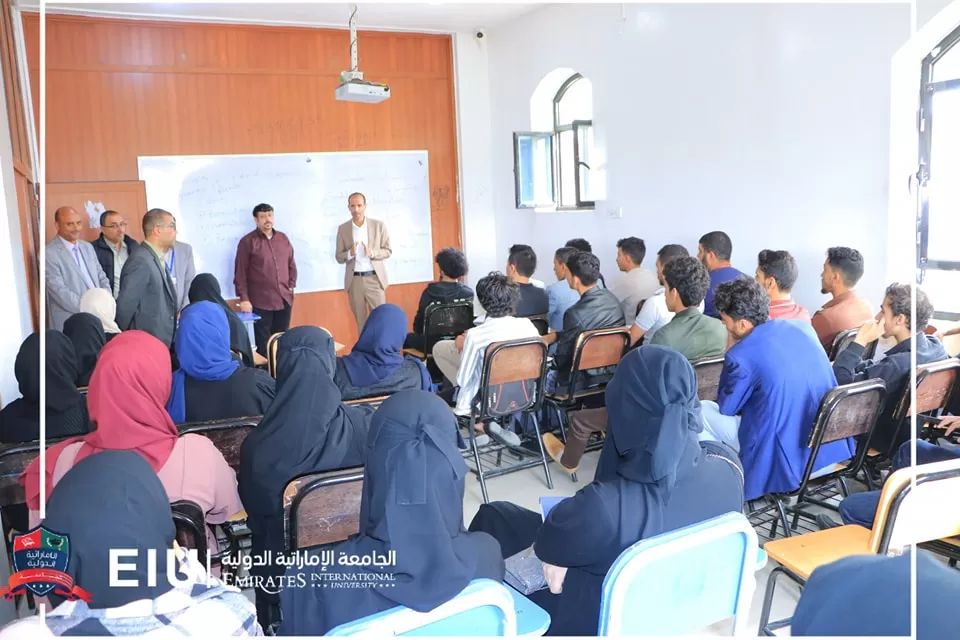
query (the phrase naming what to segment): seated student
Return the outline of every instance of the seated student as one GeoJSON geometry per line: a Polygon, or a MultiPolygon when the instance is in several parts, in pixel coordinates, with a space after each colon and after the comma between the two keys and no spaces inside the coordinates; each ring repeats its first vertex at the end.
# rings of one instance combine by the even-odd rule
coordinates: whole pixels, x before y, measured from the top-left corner
{"type": "MultiPolygon", "coordinates": [[[[90,384],[88,394],[91,420],[96,430],[82,437],[64,441],[46,450],[46,491],[48,495],[70,469],[83,459],[105,450],[128,450],[140,454],[157,473],[167,492],[168,501],[189,500],[199,504],[209,525],[221,524],[243,508],[238,496],[235,475],[220,452],[207,437],[194,434],[180,436],[164,405],[171,389],[170,352],[162,342],[142,331],[132,330],[123,333],[104,347],[90,384]]],[[[36,458],[19,479],[25,490],[26,502],[30,510],[31,528],[39,522],[40,484],[40,459],[36,458]]],[[[208,547],[216,554],[217,546],[212,530],[208,527],[208,547]]]]}
{"type": "MultiPolygon", "coordinates": [[[[336,361],[333,338],[319,327],[301,326],[287,331],[278,339],[276,397],[257,427],[243,442],[240,453],[239,490],[248,515],[247,524],[252,534],[251,555],[265,559],[265,552],[282,553],[284,549],[284,517],[282,495],[287,484],[297,476],[364,465],[367,437],[372,409],[368,406],[344,406],[334,380],[336,361]]],[[[256,591],[257,612],[261,625],[265,628],[279,619],[278,592],[284,567],[278,563],[254,567],[252,573],[258,581],[256,591]]]]}
{"type": "Polygon", "coordinates": [[[116,300],[107,289],[96,288],[87,290],[81,297],[80,304],[80,313],[88,313],[97,316],[101,321],[107,343],[121,331],[116,322],[116,300]]]}
{"type": "Polygon", "coordinates": [[[44,527],[69,537],[69,560],[64,569],[78,588],[89,594],[90,601],[64,599],[60,594],[48,596],[55,608],[46,610],[45,625],[36,617],[20,621],[0,631],[0,638],[43,638],[73,636],[213,637],[262,635],[249,599],[236,588],[227,586],[205,572],[205,558],[193,563],[182,549],[176,565],[180,584],[171,584],[167,577],[168,550],[173,548],[176,533],[167,491],[145,458],[132,451],[105,451],[85,457],[66,473],[47,499],[44,527]],[[120,577],[134,582],[117,587],[108,568],[114,565],[113,551],[133,548],[139,555],[124,558],[120,577]],[[147,552],[154,552],[155,563],[148,564],[147,552]],[[24,635],[13,635],[23,629],[24,635]]]}
{"type": "Polygon", "coordinates": [[[659,288],[657,274],[642,267],[641,264],[646,254],[646,248],[643,240],[635,237],[627,237],[617,241],[617,257],[616,262],[619,269],[623,273],[613,284],[610,290],[621,302],[625,318],[629,324],[633,323],[637,316],[639,303],[654,295],[659,288]]]}
{"type": "Polygon", "coordinates": [[[546,290],[531,283],[531,278],[536,271],[537,261],[536,254],[529,245],[514,245],[509,248],[506,275],[519,286],[520,297],[515,315],[519,317],[546,315],[549,310],[549,302],[546,290]]]}
{"type": "Polygon", "coordinates": [[[167,404],[167,409],[175,424],[180,424],[264,415],[275,397],[275,380],[264,370],[241,366],[230,351],[230,329],[224,309],[214,302],[203,301],[189,304],[181,314],[175,340],[175,351],[180,367],[173,375],[172,389],[167,404]]]}
{"type": "MultiPolygon", "coordinates": [[[[722,284],[716,289],[715,304],[732,342],[727,352],[720,378],[717,403],[704,402],[705,437],[716,439],[738,449],[745,470],[745,498],[752,501],[770,492],[789,492],[799,487],[808,459],[807,439],[823,396],[837,384],[829,362],[810,326],[802,323],[768,319],[769,300],[764,290],[752,279],[745,276],[722,284]]],[[[815,463],[815,471],[851,458],[855,450],[851,438],[822,445],[815,463]]]]}
{"type": "MultiPolygon", "coordinates": [[[[670,244],[662,247],[657,254],[656,264],[658,280],[661,286],[653,295],[646,300],[630,329],[631,337],[631,344],[635,345],[641,340],[648,344],[656,333],[660,329],[673,319],[674,314],[667,309],[663,276],[663,267],[672,260],[681,257],[688,257],[689,253],[685,247],[675,244],[670,244]]],[[[703,310],[702,303],[699,309],[703,310]]]]}
{"type": "MultiPolygon", "coordinates": [[[[568,241],[565,246],[569,248],[573,248],[579,251],[589,253],[593,253],[591,243],[585,239],[581,238],[576,238],[568,241]]],[[[601,272],[598,278],[600,288],[607,288],[604,277],[601,272]]]]}
{"type": "Polygon", "coordinates": [[[811,322],[825,350],[829,352],[838,333],[860,326],[874,318],[872,306],[868,301],[857,296],[855,289],[864,272],[864,259],[857,250],[845,247],[836,247],[828,249],[821,277],[821,293],[831,295],[832,299],[813,315],[811,322]]]}
{"type": "Polygon", "coordinates": [[[430,375],[421,360],[403,355],[402,348],[408,325],[407,316],[401,308],[392,304],[383,304],[372,310],[351,353],[337,359],[335,379],[343,400],[350,400],[388,395],[404,389],[413,389],[432,391],[433,385],[430,375]]]}
{"type": "Polygon", "coordinates": [[[713,301],[716,289],[720,284],[733,280],[745,274],[731,266],[732,246],[731,240],[727,234],[721,231],[715,231],[706,234],[700,238],[698,246],[698,257],[710,273],[711,284],[704,301],[705,307],[704,314],[719,319],[719,313],[715,309],[713,301]]]}
{"type": "MultiPolygon", "coordinates": [[[[877,637],[912,636],[911,580],[913,574],[911,552],[892,557],[881,555],[859,555],[847,557],[817,568],[806,582],[792,619],[790,632],[792,636],[877,637]]],[[[960,573],[925,551],[918,551],[916,561],[916,640],[937,640],[955,637],[957,626],[955,608],[960,596],[960,573]]]]}
{"type": "MultiPolygon", "coordinates": [[[[485,350],[492,343],[526,338],[539,337],[539,332],[528,318],[514,317],[520,294],[518,285],[502,273],[493,272],[478,282],[476,290],[478,301],[486,313],[486,320],[481,324],[470,329],[455,340],[441,341],[434,346],[433,353],[436,364],[445,377],[458,386],[455,413],[462,416],[470,415],[472,404],[478,394],[485,350]]],[[[476,425],[477,432],[489,434],[503,444],[519,446],[520,440],[517,435],[495,423],[483,426],[476,425]]]]}
{"type": "MultiPolygon", "coordinates": [[[[556,350],[551,369],[548,373],[545,388],[548,393],[565,388],[569,383],[576,343],[581,333],[592,330],[625,326],[625,318],[619,301],[611,291],[597,286],[600,271],[598,258],[591,253],[578,252],[568,259],[568,284],[581,295],[580,300],[565,313],[563,329],[556,334],[556,350]]],[[[603,369],[594,371],[584,382],[587,387],[598,383],[612,375],[612,370],[603,369]]]]}
{"type": "Polygon", "coordinates": [[[243,366],[251,367],[255,366],[252,345],[247,327],[237,314],[226,302],[222,296],[220,284],[214,275],[207,273],[200,273],[191,282],[188,294],[189,303],[205,302],[203,301],[214,303],[224,309],[229,325],[229,349],[241,355],[243,366]]]}
{"type": "Polygon", "coordinates": [[[445,248],[436,254],[435,261],[439,270],[439,280],[428,285],[421,295],[417,312],[413,322],[413,332],[407,335],[404,346],[422,351],[424,346],[423,339],[425,312],[430,305],[438,303],[447,303],[459,300],[473,301],[474,293],[472,289],[459,281],[468,274],[468,262],[462,251],[454,248],[445,248]]]}
{"type": "Polygon", "coordinates": [[[805,308],[795,302],[791,295],[791,291],[798,278],[798,270],[796,262],[792,255],[786,251],[763,250],[759,254],[755,277],[758,283],[762,285],[770,298],[770,319],[796,320],[810,322],[810,314],[805,308]]]}
{"type": "Polygon", "coordinates": [[[709,273],[700,261],[692,257],[681,257],[670,262],[663,268],[662,274],[666,289],[666,301],[668,310],[675,315],[671,321],[657,332],[649,344],[657,344],[673,348],[691,361],[711,356],[723,355],[727,344],[727,330],[719,320],[704,315],[699,308],[710,285],[709,273]]]}
{"type": "Polygon", "coordinates": [[[904,389],[909,382],[911,370],[911,336],[916,338],[916,365],[921,365],[946,360],[949,356],[938,338],[923,333],[935,309],[925,293],[917,287],[915,326],[911,322],[911,285],[894,283],[886,289],[879,321],[869,321],[860,328],[855,340],[836,356],[833,369],[839,384],[847,384],[863,380],[879,378],[884,381],[887,391],[886,404],[869,446],[885,453],[910,438],[910,419],[900,424],[892,423],[892,413],[904,389]],[[896,345],[887,351],[882,361],[862,360],[866,345],[881,337],[896,339],[896,345]]]}
{"type": "Polygon", "coordinates": [[[578,250],[570,247],[564,247],[555,251],[553,269],[558,281],[546,287],[546,291],[548,299],[548,320],[549,328],[555,331],[561,330],[563,325],[563,317],[567,309],[574,305],[580,298],[579,293],[572,289],[567,280],[567,259],[578,250]]]}
{"type": "MultiPolygon", "coordinates": [[[[308,555],[319,556],[331,550],[335,557],[395,554],[395,564],[383,568],[396,576],[398,583],[332,589],[320,583],[306,588],[286,588],[280,594],[283,619],[278,635],[313,636],[324,635],[336,626],[399,606],[425,613],[450,600],[475,579],[504,580],[504,564],[498,542],[486,533],[467,533],[463,523],[463,502],[467,467],[458,448],[459,433],[454,415],[438,396],[417,391],[400,391],[382,404],[373,417],[368,437],[359,533],[329,548],[306,550],[308,555]]],[[[309,573],[316,569],[291,567],[286,575],[289,584],[301,575],[309,584],[309,573]]],[[[329,571],[354,571],[348,567],[330,566],[329,571]]]]}
{"type": "Polygon", "coordinates": [[[743,508],[743,474],[734,452],[720,443],[697,441],[703,425],[694,370],[683,356],[665,347],[652,346],[628,352],[607,389],[608,430],[593,482],[554,507],[542,523],[540,514],[500,501],[482,505],[468,530],[490,532],[500,543],[505,559],[532,545],[541,562],[550,588],[533,593],[529,598],[548,611],[552,619],[547,635],[597,635],[602,587],[607,571],[623,550],[639,541],[743,508]]]}
{"type": "MultiPolygon", "coordinates": [[[[78,373],[76,356],[70,340],[59,331],[47,330],[46,335],[46,402],[45,406],[46,424],[46,436],[47,440],[85,434],[90,430],[86,400],[79,392],[75,383],[78,373]]],[[[22,343],[14,364],[14,371],[22,397],[10,402],[0,413],[0,442],[7,443],[33,442],[40,439],[40,333],[33,333],[22,343]]]]}
{"type": "Polygon", "coordinates": [[[79,387],[84,387],[88,385],[100,351],[106,343],[106,337],[100,319],[95,315],[81,312],[71,316],[65,321],[63,333],[70,339],[77,357],[79,373],[75,384],[79,387]]]}

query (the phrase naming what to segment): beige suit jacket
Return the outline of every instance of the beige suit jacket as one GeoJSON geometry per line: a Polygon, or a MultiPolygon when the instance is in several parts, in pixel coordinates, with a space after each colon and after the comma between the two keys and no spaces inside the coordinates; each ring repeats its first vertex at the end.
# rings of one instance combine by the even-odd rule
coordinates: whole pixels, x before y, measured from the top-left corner
{"type": "MultiPolygon", "coordinates": [[[[369,244],[367,251],[377,275],[384,289],[389,285],[383,261],[391,256],[392,252],[389,235],[385,224],[381,221],[367,217],[365,222],[368,226],[368,238],[369,244]]],[[[346,264],[345,281],[344,289],[349,291],[354,272],[355,257],[352,255],[353,245],[352,219],[339,226],[337,235],[336,252],[336,259],[339,264],[346,264]]]]}

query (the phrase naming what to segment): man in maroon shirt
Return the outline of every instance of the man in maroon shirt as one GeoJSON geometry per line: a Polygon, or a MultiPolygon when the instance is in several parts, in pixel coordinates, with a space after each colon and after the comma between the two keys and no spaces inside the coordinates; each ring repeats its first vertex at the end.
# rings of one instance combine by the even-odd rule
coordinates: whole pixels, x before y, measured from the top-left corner
{"type": "Polygon", "coordinates": [[[293,247],[285,234],[274,229],[274,209],[268,204],[259,204],[252,210],[257,228],[239,241],[236,258],[234,283],[242,312],[253,313],[261,317],[254,326],[257,351],[266,358],[266,344],[272,334],[285,331],[289,328],[297,273],[293,247]]]}

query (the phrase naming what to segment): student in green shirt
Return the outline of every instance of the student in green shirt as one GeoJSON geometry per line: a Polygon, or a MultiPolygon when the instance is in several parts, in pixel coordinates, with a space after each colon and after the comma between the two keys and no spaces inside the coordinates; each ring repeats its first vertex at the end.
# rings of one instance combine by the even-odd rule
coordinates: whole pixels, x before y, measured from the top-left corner
{"type": "Polygon", "coordinates": [[[654,335],[651,343],[670,347],[682,354],[691,361],[710,356],[722,355],[726,351],[728,334],[720,320],[704,315],[699,308],[710,286],[710,275],[701,262],[692,256],[676,259],[663,266],[663,278],[665,286],[665,297],[668,310],[674,313],[674,318],[654,335]]]}

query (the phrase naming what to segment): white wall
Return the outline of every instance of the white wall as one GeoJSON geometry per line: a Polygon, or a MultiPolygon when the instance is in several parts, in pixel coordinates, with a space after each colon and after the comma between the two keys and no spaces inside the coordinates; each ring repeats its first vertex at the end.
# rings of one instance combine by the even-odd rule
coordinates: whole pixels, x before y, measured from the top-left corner
{"type": "Polygon", "coordinates": [[[615,241],[632,234],[646,239],[649,257],[663,244],[677,241],[695,252],[699,236],[720,228],[734,239],[734,265],[752,274],[760,249],[790,249],[800,264],[800,279],[793,293],[801,303],[815,310],[826,299],[819,292],[819,276],[826,247],[845,243],[863,251],[868,265],[860,290],[878,302],[886,283],[887,221],[891,57],[910,35],[910,5],[658,5],[571,4],[549,5],[488,33],[494,195],[498,264],[505,261],[506,247],[517,241],[533,245],[542,259],[538,277],[550,281],[549,258],[570,237],[583,236],[592,242],[607,276],[615,275],[615,241]],[[515,210],[511,133],[530,128],[530,98],[542,77],[559,66],[575,69],[593,81],[596,140],[606,158],[607,199],[596,212],[536,213],[515,210]],[[608,219],[606,211],[622,206],[623,219],[608,219]]]}

